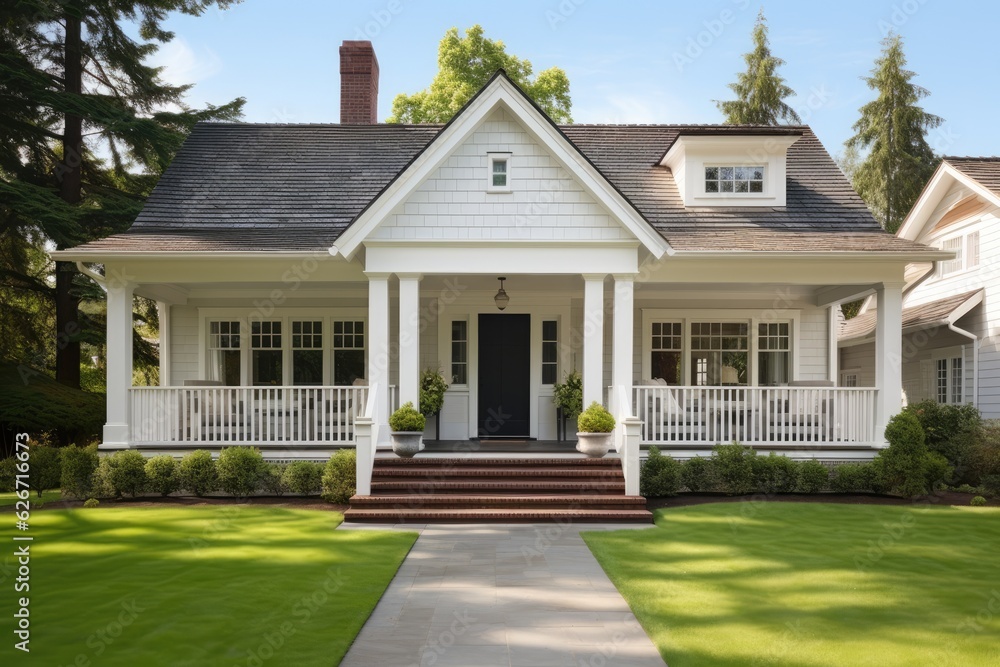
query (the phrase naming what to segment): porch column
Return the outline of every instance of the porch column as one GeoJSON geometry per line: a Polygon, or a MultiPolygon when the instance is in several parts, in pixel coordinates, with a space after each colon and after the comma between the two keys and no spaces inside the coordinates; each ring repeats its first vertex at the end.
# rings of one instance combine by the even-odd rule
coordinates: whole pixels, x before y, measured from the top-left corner
{"type": "Polygon", "coordinates": [[[877,308],[875,351],[875,361],[877,396],[875,441],[880,443],[884,441],[884,432],[890,418],[901,411],[902,395],[901,355],[902,343],[902,283],[883,283],[876,288],[877,308]]]}
{"type": "Polygon", "coordinates": [[[410,401],[419,411],[420,351],[419,287],[421,276],[417,274],[397,274],[399,281],[399,386],[400,405],[410,401]]]}
{"type": "Polygon", "coordinates": [[[604,319],[604,274],[588,274],[583,276],[585,282],[583,330],[583,405],[584,409],[593,402],[603,403],[603,341],[604,319]]]}
{"type": "Polygon", "coordinates": [[[374,390],[377,384],[376,404],[379,438],[379,442],[388,441],[389,393],[390,370],[389,337],[389,303],[388,282],[389,274],[371,273],[368,276],[368,293],[369,297],[368,312],[369,345],[368,354],[368,385],[374,390]]]}
{"type": "Polygon", "coordinates": [[[159,335],[158,348],[159,356],[159,386],[170,386],[170,365],[171,361],[170,350],[170,305],[162,301],[157,301],[156,304],[159,327],[159,335]]]}
{"type": "MultiPolygon", "coordinates": [[[[616,393],[618,386],[626,386],[629,405],[615,405],[617,419],[622,410],[631,415],[631,388],[633,381],[633,356],[634,312],[633,307],[634,275],[614,275],[613,347],[612,364],[612,385],[616,393]]],[[[615,400],[618,394],[613,392],[612,396],[615,400]]]]}
{"type": "Polygon", "coordinates": [[[107,298],[106,334],[107,344],[106,377],[106,423],[103,428],[102,449],[116,449],[127,448],[129,444],[130,389],[132,385],[133,359],[133,312],[132,308],[134,285],[117,279],[109,279],[106,284],[107,298]]]}

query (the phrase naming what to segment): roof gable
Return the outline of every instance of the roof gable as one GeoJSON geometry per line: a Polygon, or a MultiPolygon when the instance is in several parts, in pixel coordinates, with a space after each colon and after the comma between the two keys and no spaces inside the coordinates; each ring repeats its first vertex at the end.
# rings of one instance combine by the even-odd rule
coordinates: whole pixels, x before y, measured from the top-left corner
{"type": "MultiPolygon", "coordinates": [[[[988,205],[1000,206],[1000,190],[995,191],[989,186],[990,181],[982,182],[970,174],[979,174],[982,178],[986,174],[992,173],[993,169],[979,171],[961,167],[971,160],[948,158],[942,161],[913,206],[897,232],[898,237],[915,242],[933,231],[967,218],[980,212],[988,205]],[[941,215],[936,215],[943,200],[955,190],[956,186],[961,186],[972,192],[972,196],[963,197],[941,215]]],[[[996,184],[1000,189],[1000,161],[996,161],[996,184]]]]}
{"type": "MultiPolygon", "coordinates": [[[[515,123],[522,133],[574,181],[580,189],[601,206],[615,222],[657,258],[673,252],[670,246],[633,205],[524,93],[500,70],[484,87],[359,215],[329,251],[350,258],[386,219],[399,220],[392,215],[406,212],[405,205],[424,183],[448,167],[448,160],[474,137],[477,131],[499,111],[504,123],[515,123]]],[[[518,214],[514,213],[505,215],[512,222],[518,214]]]]}

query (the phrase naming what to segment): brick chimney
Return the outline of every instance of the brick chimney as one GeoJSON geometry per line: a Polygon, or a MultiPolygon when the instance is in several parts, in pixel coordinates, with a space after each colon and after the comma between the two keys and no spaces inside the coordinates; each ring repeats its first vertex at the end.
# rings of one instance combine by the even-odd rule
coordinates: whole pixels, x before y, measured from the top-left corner
{"type": "Polygon", "coordinates": [[[353,41],[345,40],[340,47],[341,105],[340,123],[345,124],[377,124],[377,107],[379,72],[379,66],[371,41],[353,41]]]}

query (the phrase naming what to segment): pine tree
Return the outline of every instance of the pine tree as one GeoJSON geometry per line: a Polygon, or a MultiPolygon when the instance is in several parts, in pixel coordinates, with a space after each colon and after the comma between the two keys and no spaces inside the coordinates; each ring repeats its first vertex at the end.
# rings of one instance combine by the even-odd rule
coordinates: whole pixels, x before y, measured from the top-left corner
{"type": "Polygon", "coordinates": [[[728,86],[737,96],[736,100],[714,102],[725,117],[724,124],[778,125],[780,119],[790,123],[801,123],[800,116],[783,100],[796,94],[777,73],[778,68],[784,65],[785,61],[772,55],[769,47],[766,20],[761,9],[752,33],[753,50],[743,56],[748,68],[737,75],[737,81],[728,86]]]}
{"type": "Polygon", "coordinates": [[[869,77],[864,78],[869,87],[877,93],[876,99],[860,107],[861,118],[852,126],[856,134],[846,142],[847,149],[868,150],[867,155],[854,172],[852,181],[856,190],[885,229],[893,234],[897,230],[936,167],[937,160],[926,139],[927,132],[943,123],[940,117],[926,112],[917,102],[930,94],[927,90],[911,82],[916,73],[905,69],[906,62],[901,38],[893,33],[883,41],[883,49],[869,77]]]}
{"type": "MultiPolygon", "coordinates": [[[[21,0],[0,5],[0,231],[7,243],[22,245],[12,256],[25,255],[40,242],[62,249],[127,228],[189,130],[197,121],[238,118],[243,99],[199,110],[187,108],[182,99],[189,86],[172,86],[160,79],[160,70],[144,61],[174,35],[161,27],[170,11],[198,15],[211,5],[228,6],[231,0],[21,0]],[[139,41],[130,36],[127,23],[139,24],[139,41]]],[[[88,337],[80,312],[80,290],[85,290],[72,263],[55,263],[55,285],[46,292],[28,266],[4,266],[5,287],[19,284],[55,300],[56,376],[60,383],[80,387],[80,340],[88,337]]]]}

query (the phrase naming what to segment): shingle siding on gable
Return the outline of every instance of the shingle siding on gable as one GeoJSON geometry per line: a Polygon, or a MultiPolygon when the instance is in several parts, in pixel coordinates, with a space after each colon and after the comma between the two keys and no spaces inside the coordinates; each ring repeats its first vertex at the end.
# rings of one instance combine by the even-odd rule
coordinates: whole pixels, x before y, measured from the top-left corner
{"type": "Polygon", "coordinates": [[[505,111],[499,109],[487,120],[372,234],[371,238],[385,240],[416,239],[464,240],[471,239],[504,240],[512,239],[535,240],[567,239],[612,240],[631,238],[631,234],[618,223],[505,111]],[[509,169],[511,193],[488,192],[489,158],[491,152],[511,152],[509,169]]]}

